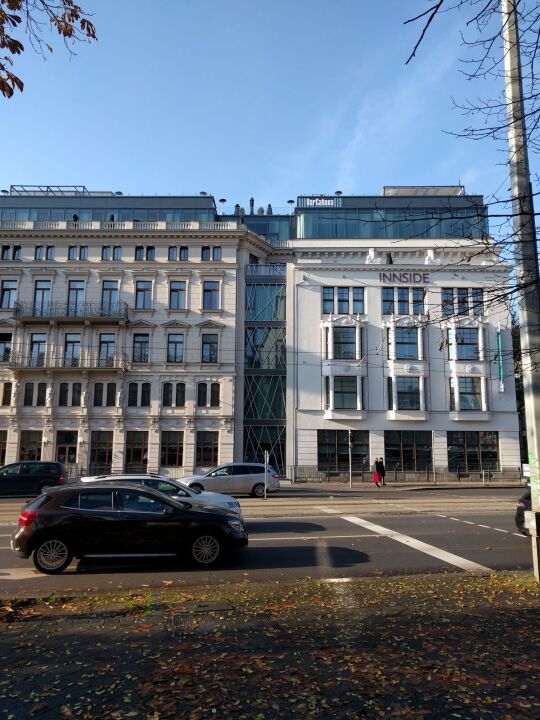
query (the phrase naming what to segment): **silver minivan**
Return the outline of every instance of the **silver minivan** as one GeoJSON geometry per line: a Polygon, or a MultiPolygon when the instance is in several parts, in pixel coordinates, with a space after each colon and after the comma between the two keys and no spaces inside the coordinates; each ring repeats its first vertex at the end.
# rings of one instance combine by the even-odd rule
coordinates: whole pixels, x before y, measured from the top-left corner
{"type": "MultiPolygon", "coordinates": [[[[198,475],[187,477],[182,480],[185,484],[196,489],[224,493],[231,495],[247,494],[256,497],[264,497],[265,490],[264,483],[264,476],[265,468],[264,464],[250,463],[234,463],[222,465],[203,475],[198,475]]],[[[267,493],[276,492],[280,489],[280,476],[270,465],[268,468],[267,493]]]]}

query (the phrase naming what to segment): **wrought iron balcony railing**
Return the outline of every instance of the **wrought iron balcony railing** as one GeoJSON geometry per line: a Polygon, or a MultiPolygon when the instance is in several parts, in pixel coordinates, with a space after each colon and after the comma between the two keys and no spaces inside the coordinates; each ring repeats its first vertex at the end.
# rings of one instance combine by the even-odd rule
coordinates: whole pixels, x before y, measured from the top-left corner
{"type": "Polygon", "coordinates": [[[21,301],[15,304],[14,317],[21,319],[25,318],[62,319],[91,319],[128,320],[128,305],[124,302],[104,305],[99,303],[88,302],[72,303],[53,302],[37,303],[21,301]]]}
{"type": "Polygon", "coordinates": [[[96,370],[121,369],[125,368],[126,362],[124,354],[117,354],[113,356],[96,354],[89,354],[83,353],[79,356],[60,354],[56,354],[48,355],[47,353],[19,354],[12,353],[9,362],[9,366],[16,370],[27,369],[31,370],[39,368],[48,369],[81,369],[85,370],[92,369],[96,370]]]}

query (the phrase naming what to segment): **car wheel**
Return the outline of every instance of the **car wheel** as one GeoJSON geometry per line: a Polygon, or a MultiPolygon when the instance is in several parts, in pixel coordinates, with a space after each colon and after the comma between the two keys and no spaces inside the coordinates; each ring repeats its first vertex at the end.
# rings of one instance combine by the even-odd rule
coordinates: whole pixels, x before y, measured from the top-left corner
{"type": "Polygon", "coordinates": [[[204,490],[203,486],[198,483],[195,483],[190,485],[191,488],[197,491],[202,491],[204,490]]]}
{"type": "Polygon", "coordinates": [[[196,536],[191,544],[191,555],[193,560],[199,565],[210,565],[217,562],[222,552],[222,547],[220,539],[210,532],[196,536]]]}
{"type": "Polygon", "coordinates": [[[263,498],[265,494],[265,487],[263,483],[257,483],[253,488],[251,493],[252,497],[263,498]]]}
{"type": "Polygon", "coordinates": [[[37,570],[46,574],[60,574],[71,562],[73,555],[65,542],[58,538],[49,538],[41,542],[35,549],[33,555],[33,561],[37,570]]]}

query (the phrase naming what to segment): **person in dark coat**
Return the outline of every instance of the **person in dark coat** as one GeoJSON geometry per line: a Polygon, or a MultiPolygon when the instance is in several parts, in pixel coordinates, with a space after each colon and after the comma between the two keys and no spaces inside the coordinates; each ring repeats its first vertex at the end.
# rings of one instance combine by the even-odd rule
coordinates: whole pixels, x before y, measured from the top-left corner
{"type": "Polygon", "coordinates": [[[380,459],[376,458],[375,459],[373,466],[373,481],[377,487],[380,487],[382,483],[378,468],[379,460],[380,459]]]}
{"type": "Polygon", "coordinates": [[[379,457],[376,461],[375,465],[376,467],[376,471],[378,472],[381,482],[382,485],[385,485],[385,467],[384,462],[382,457],[379,457]]]}

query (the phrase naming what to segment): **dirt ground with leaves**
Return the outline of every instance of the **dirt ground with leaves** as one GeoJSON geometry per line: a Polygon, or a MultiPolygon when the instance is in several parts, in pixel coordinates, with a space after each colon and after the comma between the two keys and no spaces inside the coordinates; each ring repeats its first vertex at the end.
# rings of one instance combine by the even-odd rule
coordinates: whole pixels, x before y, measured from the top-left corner
{"type": "Polygon", "coordinates": [[[27,718],[106,720],[180,718],[247,718],[257,720],[309,718],[403,718],[537,720],[540,716],[540,655],[539,588],[529,574],[506,574],[481,577],[450,575],[359,579],[353,582],[335,583],[312,580],[290,583],[228,585],[176,590],[172,584],[164,584],[163,591],[3,601],[0,612],[1,638],[0,720],[27,718]]]}

